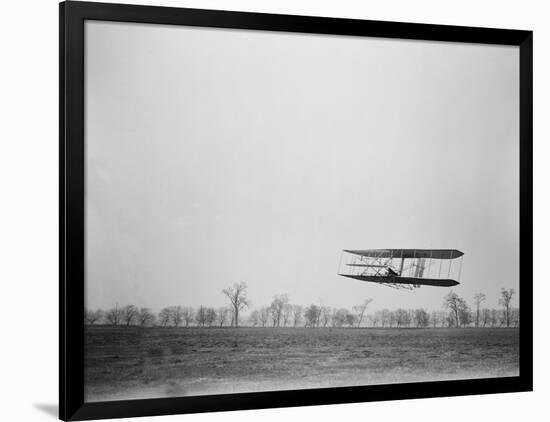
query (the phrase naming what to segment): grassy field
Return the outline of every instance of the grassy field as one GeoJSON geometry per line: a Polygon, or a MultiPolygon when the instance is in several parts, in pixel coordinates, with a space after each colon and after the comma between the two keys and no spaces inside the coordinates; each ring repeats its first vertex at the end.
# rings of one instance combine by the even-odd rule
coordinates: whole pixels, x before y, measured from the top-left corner
{"type": "Polygon", "coordinates": [[[511,376],[519,375],[519,329],[326,329],[288,328],[272,329],[250,328],[150,328],[93,326],[86,329],[85,392],[87,401],[112,400],[275,390],[282,389],[314,388],[404,382],[511,376]]]}

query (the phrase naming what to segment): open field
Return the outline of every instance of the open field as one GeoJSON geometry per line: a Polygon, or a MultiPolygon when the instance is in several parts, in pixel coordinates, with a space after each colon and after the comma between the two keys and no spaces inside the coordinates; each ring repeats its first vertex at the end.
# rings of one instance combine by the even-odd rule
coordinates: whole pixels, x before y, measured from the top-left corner
{"type": "Polygon", "coordinates": [[[112,400],[259,391],[283,389],[314,388],[389,383],[511,376],[519,375],[519,329],[381,329],[363,328],[359,329],[257,328],[157,328],[91,326],[86,328],[85,393],[87,401],[112,400]]]}

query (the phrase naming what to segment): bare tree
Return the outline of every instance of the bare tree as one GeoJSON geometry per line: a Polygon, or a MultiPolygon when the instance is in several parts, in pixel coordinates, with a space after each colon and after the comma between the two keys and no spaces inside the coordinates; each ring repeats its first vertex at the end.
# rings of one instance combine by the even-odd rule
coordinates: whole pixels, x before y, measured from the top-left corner
{"type": "Polygon", "coordinates": [[[371,321],[372,327],[377,327],[377,325],[380,321],[380,314],[377,312],[376,312],[369,316],[371,321]]]}
{"type": "Polygon", "coordinates": [[[155,321],[155,317],[150,308],[142,307],[139,311],[138,317],[137,317],[139,325],[142,326],[152,325],[155,321]]]}
{"type": "Polygon", "coordinates": [[[207,308],[206,313],[206,324],[210,327],[213,325],[217,318],[217,316],[216,312],[214,308],[207,308]]]}
{"type": "Polygon", "coordinates": [[[490,313],[490,317],[491,327],[495,327],[498,323],[500,318],[499,317],[499,311],[496,309],[491,309],[490,313]]]}
{"type": "Polygon", "coordinates": [[[234,310],[232,306],[230,307],[229,308],[229,317],[228,315],[229,324],[230,326],[234,326],[234,320],[235,322],[234,314],[234,310]]]}
{"type": "Polygon", "coordinates": [[[449,328],[453,327],[458,326],[458,319],[455,318],[455,313],[454,315],[453,311],[449,311],[445,319],[446,326],[449,328]]]}
{"type": "Polygon", "coordinates": [[[474,302],[476,307],[475,326],[479,328],[480,323],[480,319],[481,315],[480,311],[481,303],[486,300],[486,295],[482,293],[477,293],[474,297],[474,302]]]}
{"type": "Polygon", "coordinates": [[[436,328],[438,323],[439,323],[439,319],[438,312],[436,311],[432,311],[430,319],[432,324],[432,327],[435,328],[436,328]]]}
{"type": "Polygon", "coordinates": [[[217,314],[217,319],[219,327],[223,327],[223,325],[227,323],[227,321],[229,314],[229,309],[225,307],[222,307],[218,309],[217,314]]]}
{"type": "Polygon", "coordinates": [[[230,300],[231,305],[233,309],[233,313],[234,325],[238,328],[239,320],[239,312],[244,309],[250,306],[252,304],[247,297],[247,287],[246,283],[235,283],[233,286],[225,289],[221,292],[230,300]]]}
{"type": "Polygon", "coordinates": [[[139,315],[139,311],[137,307],[133,305],[126,305],[122,310],[122,321],[128,326],[133,324],[136,323],[138,315],[139,315]]]}
{"type": "Polygon", "coordinates": [[[172,324],[176,327],[180,327],[179,326],[183,321],[183,308],[180,306],[172,306],[170,309],[170,315],[172,324]]]}
{"type": "Polygon", "coordinates": [[[269,313],[271,317],[272,326],[275,327],[277,326],[277,311],[276,307],[273,306],[273,304],[271,304],[268,309],[269,309],[269,313]]]}
{"type": "Polygon", "coordinates": [[[332,320],[332,325],[339,328],[344,326],[345,325],[350,321],[349,316],[350,313],[348,309],[342,308],[340,308],[333,313],[332,320]]]}
{"type": "Polygon", "coordinates": [[[332,314],[332,310],[329,306],[325,306],[320,307],[319,325],[321,325],[325,328],[331,320],[332,314]]]}
{"type": "Polygon", "coordinates": [[[361,305],[354,306],[352,309],[356,317],[357,322],[357,326],[360,327],[364,317],[365,312],[368,306],[372,301],[374,299],[368,298],[370,299],[365,299],[361,305]]]}
{"type": "Polygon", "coordinates": [[[166,327],[169,323],[171,319],[171,309],[172,308],[166,307],[159,312],[158,316],[158,320],[159,324],[163,327],[166,327]]]}
{"type": "Polygon", "coordinates": [[[346,316],[346,323],[349,327],[353,327],[355,325],[357,320],[356,315],[348,311],[348,312],[346,316]]]}
{"type": "Polygon", "coordinates": [[[416,321],[415,318],[416,314],[416,310],[414,309],[409,309],[408,311],[409,317],[409,321],[407,326],[409,327],[416,321]]]}
{"type": "Polygon", "coordinates": [[[481,321],[482,327],[484,327],[491,322],[491,312],[489,309],[485,308],[481,310],[481,321]]]}
{"type": "Polygon", "coordinates": [[[512,299],[515,293],[514,289],[507,290],[503,288],[501,290],[501,297],[499,300],[499,304],[503,306],[504,315],[503,316],[506,326],[506,327],[510,327],[511,318],[511,314],[510,312],[512,299]]]}
{"type": "Polygon", "coordinates": [[[122,310],[117,307],[114,308],[109,310],[108,310],[105,315],[106,322],[111,325],[118,325],[121,323],[122,319],[122,310]]]}
{"type": "Polygon", "coordinates": [[[430,320],[430,316],[426,310],[424,309],[416,309],[414,315],[414,319],[417,327],[420,328],[424,328],[429,326],[430,320]]]}
{"type": "Polygon", "coordinates": [[[249,319],[249,323],[254,327],[258,326],[260,323],[260,314],[258,310],[255,310],[250,314],[249,319]]]}
{"type": "Polygon", "coordinates": [[[409,325],[410,325],[411,320],[409,312],[407,310],[400,308],[395,311],[396,321],[397,327],[403,327],[409,325]]]}
{"type": "Polygon", "coordinates": [[[398,312],[396,311],[387,311],[389,312],[388,323],[390,328],[397,324],[398,320],[398,312]]]}
{"type": "Polygon", "coordinates": [[[292,305],[292,322],[294,327],[297,327],[301,322],[302,318],[303,310],[302,306],[298,305],[292,305]]]}
{"type": "Polygon", "coordinates": [[[204,327],[204,326],[207,322],[207,308],[201,305],[198,309],[196,313],[195,317],[197,324],[198,325],[204,327]]]}
{"type": "Polygon", "coordinates": [[[283,311],[285,307],[289,302],[288,295],[284,294],[279,295],[275,295],[273,300],[271,304],[271,311],[273,326],[279,327],[283,316],[283,311]]]}
{"type": "Polygon", "coordinates": [[[286,327],[289,323],[293,312],[293,306],[288,303],[286,303],[283,307],[282,315],[283,325],[284,326],[286,327]]]}
{"type": "Polygon", "coordinates": [[[191,307],[186,306],[188,307],[183,307],[182,312],[182,317],[186,327],[187,327],[193,322],[194,318],[194,309],[191,307]]]}
{"type": "Polygon", "coordinates": [[[464,327],[469,326],[472,322],[472,313],[469,307],[464,300],[460,304],[459,310],[459,314],[460,324],[464,327]]]}
{"type": "MultiPolygon", "coordinates": [[[[448,311],[440,310],[442,311],[438,311],[439,321],[440,328],[441,327],[445,327],[445,326],[449,327],[448,323],[447,325],[449,312],[448,311]]],[[[455,324],[451,324],[452,327],[455,324]]]]}
{"type": "Polygon", "coordinates": [[[458,328],[460,323],[459,315],[460,311],[465,305],[464,299],[460,298],[455,292],[451,291],[444,299],[444,303],[443,306],[451,311],[453,315],[453,320],[458,328]]]}
{"type": "Polygon", "coordinates": [[[270,309],[270,308],[265,306],[261,308],[259,312],[259,321],[262,327],[264,327],[269,323],[270,309]]]}
{"type": "Polygon", "coordinates": [[[85,323],[89,325],[93,325],[97,322],[98,322],[103,318],[104,314],[104,312],[100,309],[98,309],[93,311],[89,310],[85,310],[85,323]]]}
{"type": "Polygon", "coordinates": [[[390,320],[390,311],[387,309],[383,309],[378,311],[377,312],[376,310],[375,315],[381,326],[384,327],[389,324],[390,320]]]}
{"type": "Polygon", "coordinates": [[[306,308],[304,312],[304,316],[306,321],[306,326],[313,328],[318,326],[319,322],[320,314],[321,310],[319,306],[313,304],[306,308]]]}

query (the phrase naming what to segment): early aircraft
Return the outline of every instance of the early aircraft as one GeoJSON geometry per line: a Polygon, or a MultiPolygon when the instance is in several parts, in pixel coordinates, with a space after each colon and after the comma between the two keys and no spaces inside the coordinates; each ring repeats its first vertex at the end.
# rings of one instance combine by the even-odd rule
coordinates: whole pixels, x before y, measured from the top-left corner
{"type": "Polygon", "coordinates": [[[342,266],[342,258],[340,264],[339,275],[363,281],[378,283],[396,288],[413,288],[423,286],[451,287],[459,284],[460,275],[462,266],[463,252],[455,249],[370,249],[366,250],[343,250],[345,261],[342,266]],[[461,257],[457,274],[451,271],[453,260],[461,257]]]}

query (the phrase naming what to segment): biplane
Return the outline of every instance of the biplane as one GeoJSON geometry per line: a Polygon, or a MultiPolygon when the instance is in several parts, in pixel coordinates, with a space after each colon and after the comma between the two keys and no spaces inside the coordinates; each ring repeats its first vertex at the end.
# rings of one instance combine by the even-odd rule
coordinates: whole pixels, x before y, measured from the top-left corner
{"type": "Polygon", "coordinates": [[[460,275],[462,270],[462,262],[464,253],[455,249],[369,249],[365,250],[343,250],[338,275],[363,281],[377,283],[395,288],[406,288],[411,289],[423,286],[451,287],[459,284],[460,275]],[[458,271],[456,266],[451,265],[459,258],[458,271]]]}

